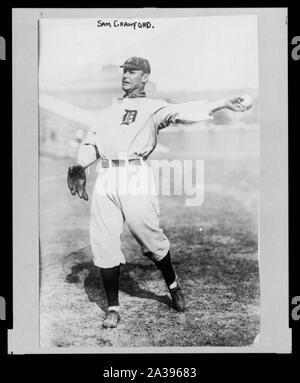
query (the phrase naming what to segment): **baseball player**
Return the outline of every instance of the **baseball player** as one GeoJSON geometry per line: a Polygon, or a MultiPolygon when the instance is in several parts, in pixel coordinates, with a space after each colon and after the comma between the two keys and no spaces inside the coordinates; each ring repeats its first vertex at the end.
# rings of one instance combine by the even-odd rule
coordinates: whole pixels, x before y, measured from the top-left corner
{"type": "Polygon", "coordinates": [[[126,221],[130,231],[141,247],[142,253],[156,264],[162,275],[170,292],[174,307],[178,312],[186,311],[184,296],[172,263],[169,249],[170,243],[159,224],[159,206],[151,168],[145,162],[156,146],[158,132],[169,125],[178,123],[187,124],[210,119],[215,111],[225,108],[237,112],[246,110],[242,97],[232,97],[210,102],[199,101],[179,104],[171,104],[161,100],[146,98],[145,87],[151,72],[149,60],[139,57],[131,57],[123,63],[122,88],[125,94],[111,106],[102,111],[95,124],[91,126],[86,138],[79,147],[77,163],[68,168],[68,185],[72,194],[87,200],[85,168],[98,159],[97,177],[93,193],[90,212],[90,240],[94,263],[100,270],[108,303],[108,309],[102,323],[103,328],[112,328],[117,326],[120,320],[119,305],[119,287],[120,265],[125,263],[125,258],[121,248],[120,236],[123,230],[123,225],[126,221]]]}

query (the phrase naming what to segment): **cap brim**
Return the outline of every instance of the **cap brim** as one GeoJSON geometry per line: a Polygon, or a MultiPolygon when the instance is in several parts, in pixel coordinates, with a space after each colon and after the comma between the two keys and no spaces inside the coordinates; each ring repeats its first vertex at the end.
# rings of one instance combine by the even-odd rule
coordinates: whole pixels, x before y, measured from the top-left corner
{"type": "Polygon", "coordinates": [[[135,70],[142,70],[147,72],[150,73],[150,71],[144,68],[142,68],[136,65],[132,64],[124,64],[119,67],[121,68],[127,68],[135,70]]]}
{"type": "Polygon", "coordinates": [[[144,69],[133,64],[124,64],[119,67],[123,68],[127,68],[139,70],[143,70],[144,69]]]}

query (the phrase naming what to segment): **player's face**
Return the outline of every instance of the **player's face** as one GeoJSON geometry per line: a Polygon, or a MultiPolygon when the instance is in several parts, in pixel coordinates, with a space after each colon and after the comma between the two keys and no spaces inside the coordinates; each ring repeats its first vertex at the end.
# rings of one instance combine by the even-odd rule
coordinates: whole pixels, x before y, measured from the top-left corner
{"type": "Polygon", "coordinates": [[[122,83],[122,88],[125,92],[130,93],[134,93],[132,92],[138,91],[144,88],[144,86],[148,79],[148,74],[143,72],[142,70],[134,70],[126,68],[123,68],[122,83]]]}

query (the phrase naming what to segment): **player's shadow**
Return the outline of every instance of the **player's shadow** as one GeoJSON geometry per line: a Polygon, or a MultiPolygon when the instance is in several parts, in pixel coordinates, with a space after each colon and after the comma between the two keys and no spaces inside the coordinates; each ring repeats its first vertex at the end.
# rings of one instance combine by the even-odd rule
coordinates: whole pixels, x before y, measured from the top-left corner
{"type": "MultiPolygon", "coordinates": [[[[66,281],[69,283],[78,283],[83,282],[85,291],[90,301],[95,303],[105,312],[107,308],[107,303],[102,279],[99,268],[94,265],[93,262],[83,262],[72,266],[71,271],[66,277],[66,281]]],[[[120,286],[120,290],[130,296],[146,299],[155,300],[163,303],[172,308],[172,300],[166,295],[158,295],[153,292],[142,289],[136,280],[131,276],[131,272],[136,273],[141,271],[147,275],[152,272],[156,272],[156,267],[153,265],[143,265],[135,263],[127,263],[121,268],[120,286]]]]}

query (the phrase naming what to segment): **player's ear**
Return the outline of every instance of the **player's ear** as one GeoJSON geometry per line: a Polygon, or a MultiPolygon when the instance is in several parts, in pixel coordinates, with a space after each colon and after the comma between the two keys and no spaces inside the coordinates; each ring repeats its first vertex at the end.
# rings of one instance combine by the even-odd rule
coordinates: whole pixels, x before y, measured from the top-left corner
{"type": "Polygon", "coordinates": [[[148,81],[149,77],[149,73],[145,72],[147,73],[144,73],[142,79],[142,81],[145,85],[148,81]]]}

